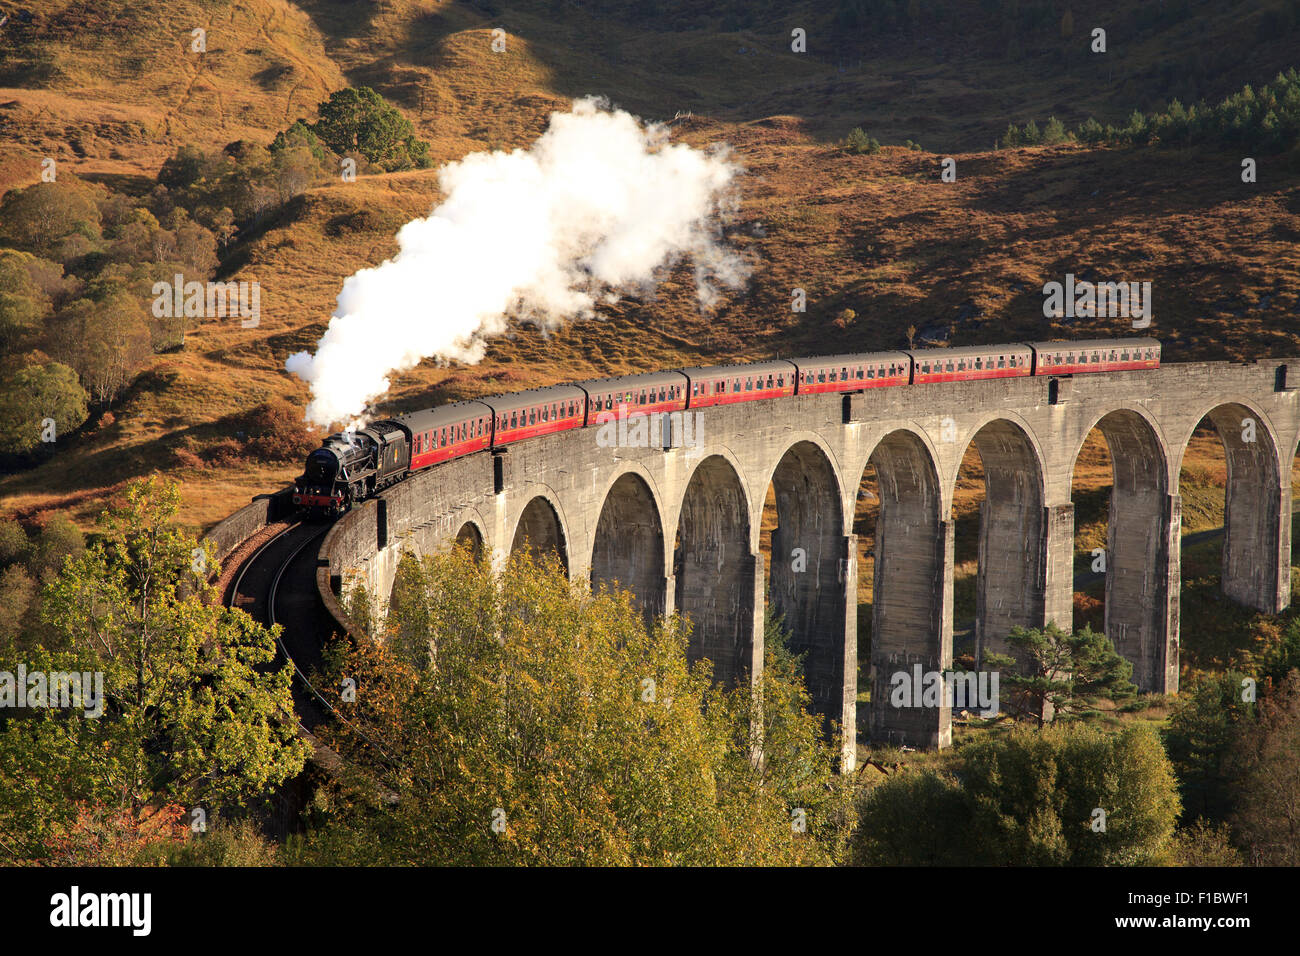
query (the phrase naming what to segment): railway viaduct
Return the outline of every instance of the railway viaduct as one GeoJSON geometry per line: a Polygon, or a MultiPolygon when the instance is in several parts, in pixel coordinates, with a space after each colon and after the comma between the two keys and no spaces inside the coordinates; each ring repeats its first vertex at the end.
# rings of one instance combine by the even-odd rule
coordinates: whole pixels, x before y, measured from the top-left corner
{"type": "Polygon", "coordinates": [[[1013,625],[1072,624],[1074,517],[1070,483],[1081,446],[1094,425],[1106,437],[1113,463],[1104,626],[1144,691],[1176,691],[1179,671],[1180,464],[1193,431],[1207,415],[1225,444],[1228,474],[1222,588],[1235,602],[1273,613],[1289,604],[1291,465],[1300,436],[1300,400],[1288,381],[1300,377],[1300,360],[1170,364],[1156,370],[1056,378],[1023,378],[882,388],[855,394],[803,396],[702,409],[689,447],[609,447],[594,428],[580,429],[443,464],[397,485],[341,518],[321,542],[316,583],[326,607],[339,616],[337,596],[349,579],[386,598],[403,552],[429,553],[458,539],[480,546],[497,560],[523,545],[558,550],[572,578],[589,576],[594,586],[618,581],[651,613],[687,612],[694,623],[690,653],[711,659],[719,679],[750,680],[762,669],[765,593],[785,616],[797,649],[805,650],[809,688],[817,711],[846,728],[845,766],[853,766],[858,673],[856,497],[865,468],[874,466],[880,506],[876,529],[869,727],[873,739],[921,747],[946,746],[952,739],[948,708],[889,706],[889,676],[919,663],[926,672],[952,667],[954,488],[963,453],[973,442],[984,464],[986,491],[980,521],[976,635],[979,648],[999,650],[1013,625]],[[760,523],[769,484],[774,488],[778,521],[769,563],[760,555],[760,523]]]}

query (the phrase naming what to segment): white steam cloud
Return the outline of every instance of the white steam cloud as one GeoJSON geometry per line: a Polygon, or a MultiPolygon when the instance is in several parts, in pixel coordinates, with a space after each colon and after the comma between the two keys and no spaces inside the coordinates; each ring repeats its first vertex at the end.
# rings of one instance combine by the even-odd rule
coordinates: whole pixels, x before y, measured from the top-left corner
{"type": "Polygon", "coordinates": [[[322,426],[363,417],[369,403],[389,389],[389,373],[410,369],[426,357],[475,363],[483,356],[487,338],[503,332],[512,315],[552,328],[571,318],[590,316],[598,299],[612,299],[617,292],[651,287],[660,268],[689,256],[694,262],[699,299],[707,307],[717,298],[717,284],[738,288],[748,273],[740,258],[720,244],[719,216],[735,203],[735,180],[740,171],[722,151],[704,152],[682,144],[669,144],[667,130],[590,98],[576,101],[570,113],[553,113],[547,131],[527,150],[473,154],[439,171],[445,200],[428,217],[407,223],[397,234],[399,253],[378,267],[360,270],[344,282],[333,317],[314,354],[299,352],[286,359],[286,369],[311,384],[313,398],[307,409],[307,420],[322,426]]]}

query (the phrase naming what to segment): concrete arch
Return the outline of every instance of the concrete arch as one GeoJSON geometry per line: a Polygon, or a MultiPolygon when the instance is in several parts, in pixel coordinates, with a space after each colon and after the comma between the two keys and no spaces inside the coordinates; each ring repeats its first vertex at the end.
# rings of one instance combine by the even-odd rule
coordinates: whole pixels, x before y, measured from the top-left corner
{"type": "MultiPolygon", "coordinates": [[[[967,427],[960,448],[965,449],[981,431],[991,424],[1001,422],[1017,430],[1027,444],[1035,467],[1043,482],[1042,494],[1047,495],[1046,483],[1049,465],[1043,446],[1032,425],[1022,414],[1010,409],[999,409],[990,412],[976,419],[973,425],[967,427]]],[[[954,461],[946,479],[946,487],[951,488],[955,485],[961,465],[962,458],[959,454],[954,461]]]]}
{"type": "Polygon", "coordinates": [[[952,523],[941,514],[943,495],[933,448],[925,438],[909,428],[900,428],[880,437],[866,461],[875,466],[880,503],[875,540],[874,598],[872,612],[872,683],[871,734],[876,741],[917,746],[944,746],[951,742],[950,708],[915,706],[895,708],[891,703],[891,675],[920,666],[923,672],[942,670],[951,665],[952,523]]]}
{"type": "Polygon", "coordinates": [[[1156,418],[1147,410],[1137,406],[1119,405],[1090,417],[1090,424],[1080,432],[1070,464],[1068,476],[1073,475],[1087,435],[1095,428],[1101,429],[1110,450],[1116,487],[1122,483],[1125,488],[1157,487],[1166,492],[1173,487],[1177,475],[1171,475],[1171,463],[1170,446],[1156,418]],[[1115,466],[1117,449],[1123,456],[1125,461],[1122,471],[1115,466]],[[1159,468],[1155,471],[1144,467],[1144,461],[1154,461],[1159,468]],[[1149,459],[1143,459],[1143,453],[1151,454],[1149,459]]]}
{"type": "Polygon", "coordinates": [[[1194,429],[1207,418],[1216,430],[1225,451],[1227,477],[1224,506],[1224,537],[1222,551],[1222,592],[1242,605],[1273,614],[1289,603],[1290,579],[1290,517],[1289,484],[1279,452],[1276,430],[1266,414],[1250,401],[1233,399],[1210,405],[1196,420],[1179,450],[1179,469],[1194,429]]]}
{"type": "Polygon", "coordinates": [[[1015,626],[1038,627],[1044,624],[1047,549],[1045,500],[1046,481],[1041,450],[1024,426],[1010,417],[989,417],[972,433],[967,444],[976,447],[984,471],[985,495],[981,504],[976,593],[976,631],[977,661],[988,652],[1003,654],[1008,650],[1005,638],[1015,626]]]}
{"type": "Polygon", "coordinates": [[[755,527],[761,524],[767,488],[772,484],[776,472],[781,466],[786,456],[796,445],[807,444],[815,447],[824,457],[830,466],[840,495],[839,508],[846,519],[841,532],[851,533],[853,496],[857,489],[847,487],[843,457],[819,432],[801,430],[782,435],[779,454],[772,458],[761,474],[752,498],[756,510],[751,517],[755,527]]]}
{"type": "MultiPolygon", "coordinates": [[[[686,487],[693,479],[698,469],[715,456],[725,462],[735,474],[743,492],[748,510],[747,516],[751,529],[750,549],[756,550],[758,536],[757,523],[762,507],[761,498],[755,509],[754,500],[757,496],[747,479],[748,472],[741,457],[723,442],[708,444],[688,452],[684,459],[686,470],[684,475],[675,482],[679,487],[686,487]]],[[[684,500],[684,493],[675,498],[670,497],[663,501],[663,512],[666,527],[676,527],[679,522],[684,500]]]]}
{"type": "Polygon", "coordinates": [[[458,547],[463,546],[468,548],[475,561],[481,560],[485,552],[485,544],[486,538],[481,524],[477,519],[471,518],[462,523],[453,540],[453,544],[458,547]]]}
{"type": "Polygon", "coordinates": [[[692,471],[682,499],[676,531],[673,565],[675,608],[694,622],[687,656],[693,661],[706,657],[713,662],[716,680],[734,684],[747,676],[753,680],[761,671],[762,654],[761,631],[754,626],[761,600],[758,556],[751,551],[750,512],[749,500],[739,472],[724,455],[716,454],[701,459],[692,471]]]}
{"type": "Polygon", "coordinates": [[[667,582],[664,559],[665,550],[660,509],[655,494],[646,479],[634,470],[627,470],[614,479],[604,496],[595,531],[591,561],[591,583],[594,591],[602,587],[622,587],[632,592],[634,603],[648,615],[662,615],[665,611],[667,582]]]}
{"type": "Polygon", "coordinates": [[[1074,453],[1071,475],[1091,427],[1100,430],[1107,443],[1112,463],[1112,480],[1106,550],[1105,630],[1118,652],[1133,664],[1133,682],[1144,692],[1165,692],[1177,689],[1178,578],[1181,510],[1177,495],[1170,495],[1169,448],[1157,425],[1144,411],[1122,406],[1097,416],[1074,453]]]}
{"type": "MultiPolygon", "coordinates": [[[[1247,417],[1255,419],[1257,423],[1256,436],[1264,433],[1268,445],[1280,467],[1282,450],[1286,442],[1281,438],[1279,430],[1268,413],[1261,408],[1257,402],[1243,396],[1223,395],[1214,400],[1202,403],[1199,413],[1180,437],[1177,447],[1176,459],[1171,464],[1171,472],[1176,480],[1183,463],[1190,440],[1200,422],[1217,411],[1230,409],[1235,406],[1247,417]]],[[[1243,430],[1240,421],[1235,421],[1230,417],[1219,416],[1219,420],[1211,419],[1217,431],[1234,425],[1239,434],[1243,430]]]]}
{"type": "Polygon", "coordinates": [[[535,559],[551,552],[557,553],[567,573],[569,566],[569,557],[567,549],[568,536],[558,507],[552,499],[545,495],[539,494],[532,497],[521,511],[512,538],[511,553],[527,547],[535,559]]]}
{"type": "Polygon", "coordinates": [[[775,495],[778,524],[772,534],[769,592],[774,610],[783,617],[795,653],[803,654],[805,675],[814,709],[828,721],[845,724],[847,684],[856,692],[856,640],[847,641],[845,574],[852,542],[844,535],[843,494],[835,464],[823,447],[803,438],[790,445],[777,462],[770,479],[775,495]]]}

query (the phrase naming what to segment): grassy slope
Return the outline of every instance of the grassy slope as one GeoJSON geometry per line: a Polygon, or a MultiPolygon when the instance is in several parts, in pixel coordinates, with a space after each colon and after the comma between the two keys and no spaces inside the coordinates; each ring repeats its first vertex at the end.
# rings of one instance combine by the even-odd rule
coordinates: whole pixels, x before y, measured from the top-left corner
{"type": "MultiPolygon", "coordinates": [[[[1067,326],[1041,319],[1041,283],[1070,271],[1154,281],[1157,332],[1173,359],[1300,354],[1300,287],[1295,240],[1300,233],[1298,180],[1265,162],[1261,185],[1240,184],[1236,156],[1060,147],[982,153],[1011,118],[1120,119],[1130,108],[1158,103],[1157,66],[1193,56],[1202,35],[1212,36],[1221,67],[1200,92],[1221,93],[1287,65],[1285,43],[1255,44],[1252,17],[1206,4],[1198,19],[1159,30],[1111,29],[1114,58],[1105,67],[1077,53],[1063,69],[1053,30],[1021,39],[1024,56],[1007,58],[1001,25],[962,6],[923,35],[854,40],[809,4],[723,32],[718,20],[690,12],[646,22],[615,2],[599,20],[573,4],[522,2],[494,12],[433,2],[80,3],[38,2],[28,72],[9,70],[0,109],[10,131],[0,148],[6,186],[34,180],[39,156],[56,155],[64,168],[139,188],[177,144],[192,140],[214,148],[239,137],[263,141],[345,82],[374,85],[405,110],[442,162],[478,149],[527,145],[570,97],[597,92],[651,119],[694,113],[674,126],[676,138],[698,145],[728,141],[746,168],[742,206],[727,233],[757,266],[748,288],[708,316],[697,311],[686,268],[668,274],[653,302],[626,298],[597,321],[573,325],[546,339],[529,327],[497,342],[475,369],[422,367],[397,377],[382,412],[591,374],[713,360],[900,345],[909,324],[959,343],[1120,331],[1104,321],[1067,326]],[[859,123],[887,143],[915,137],[936,153],[888,149],[876,156],[847,157],[832,142],[859,123]],[[785,45],[790,25],[808,24],[811,53],[798,58],[785,45]],[[500,24],[511,32],[506,54],[490,52],[490,29],[500,24]],[[958,183],[937,182],[943,154],[958,159],[958,183]],[[809,290],[808,312],[793,315],[787,302],[794,286],[809,290]],[[208,54],[187,52],[192,27],[207,29],[208,54]],[[859,316],[846,330],[830,324],[847,307],[859,316]],[[1250,60],[1223,56],[1244,44],[1250,60]]],[[[177,468],[168,451],[187,435],[211,442],[231,433],[233,416],[274,394],[304,402],[307,390],[281,370],[288,352],[315,344],[344,277],[393,253],[395,228],[436,203],[436,176],[432,170],[322,186],[295,201],[265,230],[244,240],[228,277],[260,281],[264,318],[256,330],[217,320],[200,325],[179,354],[158,357],[115,412],[116,423],[68,441],[52,462],[0,481],[4,512],[27,514],[63,507],[84,521],[99,509],[106,489],[157,466],[183,479],[189,519],[203,527],[294,474],[290,467],[177,468]],[[359,233],[339,229],[343,216],[365,208],[372,224],[359,233]]],[[[1107,3],[1098,15],[1123,26],[1122,4],[1107,3]]]]}

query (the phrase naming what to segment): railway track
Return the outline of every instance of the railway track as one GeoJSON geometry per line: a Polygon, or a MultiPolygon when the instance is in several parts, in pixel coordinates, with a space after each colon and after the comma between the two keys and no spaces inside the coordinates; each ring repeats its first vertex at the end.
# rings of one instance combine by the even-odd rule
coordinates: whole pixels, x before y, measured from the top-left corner
{"type": "Polygon", "coordinates": [[[322,637],[333,629],[334,623],[323,610],[316,594],[315,577],[317,547],[329,526],[298,521],[283,529],[261,544],[241,566],[224,596],[227,606],[241,609],[268,626],[280,624],[277,663],[290,663],[294,670],[293,687],[294,705],[303,729],[309,732],[327,718],[335,715],[332,708],[312,684],[308,674],[320,666],[322,637]]]}
{"type": "MultiPolygon", "coordinates": [[[[224,596],[228,607],[241,609],[270,627],[279,624],[277,663],[289,663],[293,668],[292,694],[300,733],[314,748],[316,762],[334,771],[341,766],[340,756],[317,740],[314,730],[328,720],[352,726],[315,687],[308,675],[322,664],[322,642],[338,625],[321,604],[316,588],[316,571],[319,542],[331,525],[297,520],[261,544],[241,565],[224,596]]],[[[356,736],[389,760],[385,749],[354,727],[356,736]]],[[[385,800],[397,799],[388,787],[380,787],[385,800]]]]}

